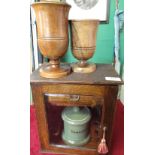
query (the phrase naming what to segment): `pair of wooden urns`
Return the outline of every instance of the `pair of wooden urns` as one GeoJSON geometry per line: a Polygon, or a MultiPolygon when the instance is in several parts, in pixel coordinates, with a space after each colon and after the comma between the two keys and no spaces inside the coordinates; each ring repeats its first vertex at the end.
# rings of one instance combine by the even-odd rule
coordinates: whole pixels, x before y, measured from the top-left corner
{"type": "Polygon", "coordinates": [[[73,55],[80,61],[75,63],[70,66],[64,63],[59,63],[59,59],[67,52],[69,39],[68,32],[68,16],[71,6],[66,3],[43,2],[32,3],[32,6],[35,12],[37,25],[38,45],[40,50],[44,57],[50,58],[50,62],[40,68],[40,76],[47,78],[58,78],[67,75],[71,72],[71,67],[74,72],[84,73],[88,73],[96,71],[96,65],[92,63],[88,63],[87,60],[92,57],[95,51],[96,47],[96,38],[97,28],[100,20],[72,20],[71,23],[72,50],[73,55]]]}

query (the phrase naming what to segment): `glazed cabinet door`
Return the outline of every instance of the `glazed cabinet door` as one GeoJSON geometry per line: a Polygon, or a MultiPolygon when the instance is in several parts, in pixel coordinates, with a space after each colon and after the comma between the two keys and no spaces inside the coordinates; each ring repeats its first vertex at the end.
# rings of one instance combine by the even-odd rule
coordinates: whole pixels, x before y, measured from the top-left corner
{"type": "Polygon", "coordinates": [[[33,99],[35,104],[38,123],[39,134],[41,145],[42,151],[45,152],[49,151],[51,152],[58,153],[73,154],[80,155],[84,155],[88,153],[91,155],[98,155],[97,149],[100,142],[102,138],[103,132],[103,128],[106,127],[106,141],[109,148],[110,148],[110,145],[112,133],[112,125],[114,116],[115,108],[115,104],[117,96],[118,88],[117,86],[110,86],[88,85],[62,84],[46,85],[47,84],[41,85],[37,85],[33,84],[32,87],[33,99]],[[61,116],[62,110],[67,106],[78,106],[82,107],[87,106],[90,110],[92,115],[91,120],[89,124],[90,141],[85,145],[80,147],[76,146],[71,146],[64,143],[61,137],[63,129],[63,122],[61,116]]]}

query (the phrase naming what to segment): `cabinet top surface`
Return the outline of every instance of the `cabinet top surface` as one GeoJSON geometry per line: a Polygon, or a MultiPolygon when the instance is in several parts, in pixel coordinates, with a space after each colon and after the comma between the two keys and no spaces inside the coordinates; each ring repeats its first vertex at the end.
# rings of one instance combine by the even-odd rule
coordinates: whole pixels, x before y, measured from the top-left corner
{"type": "Polygon", "coordinates": [[[97,84],[104,85],[102,84],[113,85],[118,85],[123,84],[123,82],[119,75],[117,73],[114,68],[111,64],[96,64],[97,68],[95,72],[91,73],[76,73],[72,72],[68,75],[60,78],[52,79],[45,78],[40,76],[39,73],[39,68],[32,73],[30,78],[30,82],[33,83],[44,84],[42,83],[55,84],[90,84],[97,84]]]}

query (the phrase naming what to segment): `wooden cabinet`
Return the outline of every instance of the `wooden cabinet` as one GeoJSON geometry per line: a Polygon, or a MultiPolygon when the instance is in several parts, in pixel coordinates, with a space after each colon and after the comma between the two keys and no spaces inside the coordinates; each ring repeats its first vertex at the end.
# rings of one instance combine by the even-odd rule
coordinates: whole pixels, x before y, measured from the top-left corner
{"type": "Polygon", "coordinates": [[[44,152],[58,153],[60,154],[85,155],[89,152],[89,155],[97,155],[97,148],[100,141],[102,137],[103,131],[103,127],[106,126],[107,128],[106,135],[106,139],[109,150],[108,155],[110,154],[110,148],[112,133],[113,125],[113,121],[115,112],[116,102],[118,90],[118,86],[123,83],[123,82],[115,71],[112,65],[104,64],[97,64],[97,69],[94,73],[86,74],[72,73],[65,77],[57,79],[50,79],[44,78],[39,76],[39,71],[37,70],[32,73],[31,78],[31,83],[33,98],[36,110],[38,126],[39,135],[41,146],[41,151],[44,152]],[[90,128],[89,130],[91,137],[90,141],[85,145],[80,147],[67,145],[62,141],[61,136],[63,128],[63,122],[61,118],[61,113],[65,106],[87,106],[91,110],[92,116],[90,123],[90,128]],[[113,77],[112,80],[106,80],[106,77],[113,77]]]}

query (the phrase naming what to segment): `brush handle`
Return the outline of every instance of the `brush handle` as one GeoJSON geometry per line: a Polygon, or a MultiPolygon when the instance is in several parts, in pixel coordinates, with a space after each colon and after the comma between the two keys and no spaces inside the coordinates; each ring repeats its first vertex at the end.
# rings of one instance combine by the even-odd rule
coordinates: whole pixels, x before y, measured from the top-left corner
{"type": "Polygon", "coordinates": [[[105,135],[107,128],[105,125],[103,128],[103,138],[101,139],[105,139],[105,135]]]}

